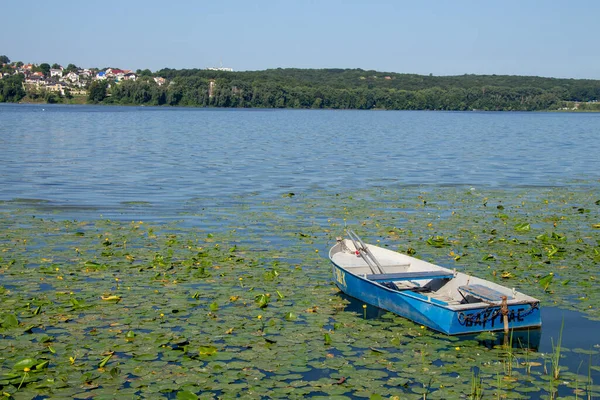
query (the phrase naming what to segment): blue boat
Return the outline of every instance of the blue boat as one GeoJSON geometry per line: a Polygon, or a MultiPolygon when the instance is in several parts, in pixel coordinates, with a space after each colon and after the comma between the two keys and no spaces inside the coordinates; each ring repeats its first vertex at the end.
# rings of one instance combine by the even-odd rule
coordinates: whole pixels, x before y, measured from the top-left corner
{"type": "Polygon", "coordinates": [[[333,280],[342,292],[366,303],[394,313],[437,331],[450,335],[468,334],[481,332],[533,328],[541,328],[540,300],[507,287],[454,270],[441,267],[407,255],[365,243],[353,231],[348,230],[349,239],[338,238],[336,244],[330,249],[329,256],[332,263],[333,280]]]}

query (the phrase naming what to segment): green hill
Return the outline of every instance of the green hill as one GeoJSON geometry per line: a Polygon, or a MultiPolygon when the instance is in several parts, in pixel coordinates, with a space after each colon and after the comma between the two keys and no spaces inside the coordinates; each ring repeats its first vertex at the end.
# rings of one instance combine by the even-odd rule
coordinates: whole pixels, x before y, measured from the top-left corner
{"type": "Polygon", "coordinates": [[[111,92],[110,102],[122,104],[142,104],[226,107],[315,108],[348,109],[478,110],[556,110],[565,107],[567,102],[595,102],[600,96],[600,81],[519,76],[491,75],[431,76],[372,71],[357,69],[295,69],[289,68],[260,71],[231,72],[191,69],[178,70],[166,69],[158,70],[152,75],[166,78],[170,84],[159,87],[148,81],[125,82],[115,87],[111,92]]]}

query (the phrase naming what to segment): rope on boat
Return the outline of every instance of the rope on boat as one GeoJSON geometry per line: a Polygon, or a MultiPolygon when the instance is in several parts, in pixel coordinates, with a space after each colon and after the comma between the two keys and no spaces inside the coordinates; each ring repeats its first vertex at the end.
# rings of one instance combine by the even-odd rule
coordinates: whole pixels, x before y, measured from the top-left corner
{"type": "Polygon", "coordinates": [[[539,308],[539,302],[534,302],[536,303],[530,304],[530,309],[525,312],[521,313],[520,311],[517,312],[517,316],[521,318],[525,317],[533,313],[534,311],[535,310],[539,308]]]}

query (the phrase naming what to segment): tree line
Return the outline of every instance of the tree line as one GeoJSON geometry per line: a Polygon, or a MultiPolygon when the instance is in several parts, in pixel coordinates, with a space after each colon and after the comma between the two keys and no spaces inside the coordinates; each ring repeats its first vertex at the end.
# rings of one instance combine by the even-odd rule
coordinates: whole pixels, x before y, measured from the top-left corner
{"type": "Polygon", "coordinates": [[[517,76],[471,75],[441,77],[410,74],[385,73],[355,69],[276,69],[263,71],[231,72],[190,69],[183,70],[163,69],[151,75],[165,77],[169,83],[159,87],[150,76],[133,81],[128,81],[102,89],[106,94],[92,96],[94,102],[109,104],[157,105],[206,107],[365,109],[412,110],[516,110],[521,111],[552,110],[562,108],[565,102],[591,102],[600,99],[600,81],[517,76]]]}
{"type": "MultiPolygon", "coordinates": [[[[166,68],[153,73],[148,70],[138,70],[138,79],[134,81],[112,82],[108,80],[90,82],[87,99],[89,103],[102,104],[210,107],[349,109],[428,110],[509,110],[521,111],[554,110],[564,107],[566,102],[591,103],[600,99],[600,80],[576,79],[563,79],[525,76],[483,75],[439,76],[368,71],[360,69],[271,69],[262,71],[231,72],[194,69],[177,70],[166,68]],[[166,78],[166,84],[160,85],[155,82],[154,77],[166,78]]],[[[19,101],[26,95],[21,74],[0,78],[0,102],[19,101]]]]}

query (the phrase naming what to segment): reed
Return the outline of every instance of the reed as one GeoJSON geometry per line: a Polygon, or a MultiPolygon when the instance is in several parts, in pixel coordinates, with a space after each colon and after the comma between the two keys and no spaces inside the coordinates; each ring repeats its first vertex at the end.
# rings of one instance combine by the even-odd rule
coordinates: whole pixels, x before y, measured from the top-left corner
{"type": "Polygon", "coordinates": [[[506,396],[501,395],[501,390],[502,380],[500,376],[500,373],[497,373],[496,376],[497,385],[497,389],[496,396],[497,400],[500,400],[501,398],[505,398],[506,396]]]}
{"type": "Polygon", "coordinates": [[[482,381],[479,370],[474,368],[472,371],[471,384],[471,392],[469,396],[471,400],[479,400],[483,398],[484,391],[482,381]]]}
{"type": "Polygon", "coordinates": [[[586,383],[586,387],[587,399],[590,400],[592,399],[591,394],[593,383],[592,374],[591,376],[592,366],[592,354],[589,355],[588,372],[588,378],[586,383]]]}
{"type": "Polygon", "coordinates": [[[513,330],[511,330],[509,335],[505,333],[504,347],[504,351],[506,356],[504,360],[504,371],[506,376],[511,377],[512,375],[513,364],[515,359],[515,356],[513,346],[513,330]]]}
{"type": "Polygon", "coordinates": [[[552,379],[557,380],[560,375],[560,366],[561,348],[562,338],[564,326],[564,318],[563,318],[557,341],[555,345],[553,338],[551,338],[552,347],[553,351],[551,357],[552,379]]]}
{"type": "Polygon", "coordinates": [[[574,388],[573,392],[575,395],[575,399],[577,400],[579,399],[579,395],[582,391],[579,387],[580,380],[579,382],[579,372],[583,363],[583,359],[579,364],[577,368],[576,374],[576,378],[574,384],[575,388],[574,388]]]}

